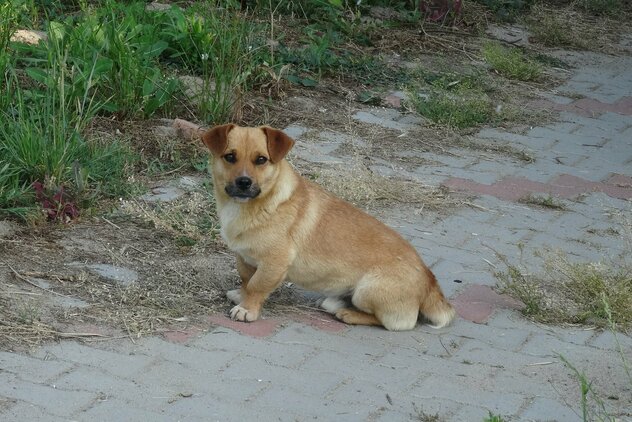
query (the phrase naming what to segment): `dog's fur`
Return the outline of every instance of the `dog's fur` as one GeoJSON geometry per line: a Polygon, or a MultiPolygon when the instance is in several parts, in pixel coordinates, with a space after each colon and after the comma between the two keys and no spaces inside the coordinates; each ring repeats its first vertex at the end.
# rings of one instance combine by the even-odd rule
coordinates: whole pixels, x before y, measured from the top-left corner
{"type": "Polygon", "coordinates": [[[246,322],[258,319],[264,301],[286,278],[310,290],[321,292],[327,297],[321,307],[346,323],[383,326],[389,330],[409,330],[415,327],[420,312],[438,328],[449,324],[455,315],[453,307],[447,302],[433,274],[425,265],[413,247],[394,231],[377,220],[299,176],[284,158],[295,142],[281,131],[267,127],[248,128],[231,125],[216,126],[202,135],[202,140],[212,153],[212,170],[215,194],[222,235],[227,244],[237,255],[237,268],[242,281],[241,289],[228,292],[227,296],[236,304],[229,313],[232,319],[246,322]]]}

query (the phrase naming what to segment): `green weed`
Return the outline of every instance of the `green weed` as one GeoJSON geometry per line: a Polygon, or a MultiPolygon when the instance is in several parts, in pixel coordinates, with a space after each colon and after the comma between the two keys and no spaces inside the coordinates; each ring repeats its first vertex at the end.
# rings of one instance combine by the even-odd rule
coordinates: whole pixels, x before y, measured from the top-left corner
{"type": "Polygon", "coordinates": [[[484,422],[505,422],[505,420],[502,416],[493,414],[490,410],[488,417],[484,418],[483,421],[484,422]]]}
{"type": "Polygon", "coordinates": [[[497,43],[487,42],[483,47],[482,51],[485,61],[496,71],[502,75],[510,79],[515,79],[523,81],[536,81],[540,79],[542,75],[542,70],[539,64],[531,60],[524,55],[522,51],[516,48],[506,48],[497,43]]]}
{"type": "Polygon", "coordinates": [[[11,97],[10,107],[0,112],[0,137],[4,140],[0,145],[0,167],[3,171],[0,180],[0,212],[24,215],[24,211],[34,206],[32,187],[33,182],[40,181],[51,187],[65,187],[84,199],[119,194],[130,187],[125,181],[128,168],[133,157],[123,145],[116,142],[105,144],[85,140],[81,134],[99,107],[93,102],[88,92],[78,92],[78,86],[90,87],[91,83],[82,72],[77,72],[72,75],[65,75],[68,67],[50,68],[47,76],[66,83],[50,83],[35,92],[20,88],[13,73],[8,71],[5,81],[6,90],[2,95],[11,97]]]}
{"type": "Polygon", "coordinates": [[[473,76],[450,74],[439,75],[435,74],[426,74],[422,76],[424,82],[423,86],[414,86],[409,88],[408,100],[414,109],[420,114],[436,123],[458,128],[464,128],[482,125],[494,119],[494,110],[490,97],[483,91],[481,82],[473,76]]]}

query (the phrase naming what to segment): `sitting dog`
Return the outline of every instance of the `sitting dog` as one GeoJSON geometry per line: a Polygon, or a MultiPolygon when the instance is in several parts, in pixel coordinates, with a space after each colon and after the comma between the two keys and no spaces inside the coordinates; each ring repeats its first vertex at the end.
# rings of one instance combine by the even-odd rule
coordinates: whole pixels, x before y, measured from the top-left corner
{"type": "Polygon", "coordinates": [[[345,323],[382,326],[389,330],[412,330],[416,325],[420,312],[437,328],[449,325],[456,312],[445,298],[433,274],[425,265],[413,247],[396,232],[374,218],[301,177],[284,158],[295,142],[281,131],[269,127],[249,128],[229,124],[212,128],[202,135],[202,140],[212,153],[212,171],[217,209],[221,225],[221,234],[230,249],[236,253],[238,272],[242,280],[241,289],[229,291],[226,295],[236,304],[230,312],[231,319],[248,322],[258,320],[266,298],[287,279],[307,289],[326,295],[321,307],[345,323]]]}

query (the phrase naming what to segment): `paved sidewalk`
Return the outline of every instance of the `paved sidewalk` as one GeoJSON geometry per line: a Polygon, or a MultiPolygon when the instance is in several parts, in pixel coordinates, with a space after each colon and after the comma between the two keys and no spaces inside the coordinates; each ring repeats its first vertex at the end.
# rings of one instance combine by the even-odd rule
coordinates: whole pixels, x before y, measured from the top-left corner
{"type": "MultiPolygon", "coordinates": [[[[271,318],[246,325],[229,321],[224,315],[211,315],[207,326],[148,338],[85,343],[67,341],[42,347],[29,354],[0,353],[0,421],[222,421],[246,419],[293,421],[317,420],[368,421],[411,421],[437,414],[445,421],[482,421],[490,411],[511,420],[581,421],[579,383],[558,357],[560,353],[591,379],[605,401],[606,408],[621,420],[632,420],[632,393],[611,333],[606,331],[547,327],[529,322],[519,315],[517,302],[494,292],[493,265],[499,265],[494,251],[498,251],[530,270],[539,271],[542,264],[534,252],[548,246],[562,249],[576,260],[598,260],[624,250],[624,239],[609,232],[622,214],[630,217],[632,189],[632,58],[577,53],[566,58],[577,66],[568,82],[552,93],[542,106],[561,111],[560,121],[517,134],[487,128],[476,136],[489,142],[508,142],[534,155],[536,161],[528,164],[514,159],[492,160],[487,154],[454,149],[455,155],[422,153],[435,164],[409,169],[375,165],[375,171],[390,171],[434,185],[443,185],[475,195],[476,208],[461,208],[443,220],[416,213],[389,216],[385,219],[416,246],[461,314],[453,326],[436,331],[421,325],[411,332],[393,333],[376,328],[348,327],[317,311],[271,318]],[[566,211],[539,210],[516,202],[529,193],[550,194],[565,201],[566,211]]],[[[298,139],[296,154],[307,160],[327,159],[338,137],[323,133],[320,143],[308,143],[300,137],[309,129],[296,125],[287,129],[298,139]]],[[[367,109],[354,118],[405,132],[413,123],[392,110],[367,109]]],[[[628,358],[632,361],[632,338],[621,333],[618,338],[628,358]]]]}

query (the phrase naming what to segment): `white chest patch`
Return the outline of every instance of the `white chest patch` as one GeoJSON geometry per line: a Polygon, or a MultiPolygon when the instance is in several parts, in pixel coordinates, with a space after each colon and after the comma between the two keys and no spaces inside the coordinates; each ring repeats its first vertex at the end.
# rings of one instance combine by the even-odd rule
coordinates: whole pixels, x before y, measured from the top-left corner
{"type": "Polygon", "coordinates": [[[241,212],[240,206],[237,203],[230,201],[222,207],[219,213],[219,218],[221,226],[220,233],[225,242],[231,247],[231,243],[233,242],[239,231],[238,222],[241,212]]]}

